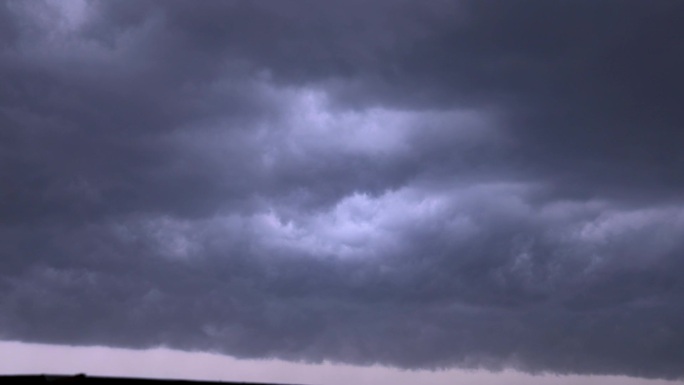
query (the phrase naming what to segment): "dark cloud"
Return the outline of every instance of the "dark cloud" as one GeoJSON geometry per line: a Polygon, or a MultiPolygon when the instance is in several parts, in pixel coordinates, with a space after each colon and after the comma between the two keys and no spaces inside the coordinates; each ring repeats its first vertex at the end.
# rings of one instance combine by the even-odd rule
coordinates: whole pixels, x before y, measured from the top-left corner
{"type": "Polygon", "coordinates": [[[481,367],[492,369],[511,367],[534,372],[616,374],[681,379],[684,347],[684,283],[684,210],[681,199],[681,85],[680,2],[589,2],[495,1],[375,2],[115,1],[73,2],[2,2],[0,17],[0,219],[0,339],[135,347],[166,346],[250,357],[392,365],[406,368],[481,367]]]}

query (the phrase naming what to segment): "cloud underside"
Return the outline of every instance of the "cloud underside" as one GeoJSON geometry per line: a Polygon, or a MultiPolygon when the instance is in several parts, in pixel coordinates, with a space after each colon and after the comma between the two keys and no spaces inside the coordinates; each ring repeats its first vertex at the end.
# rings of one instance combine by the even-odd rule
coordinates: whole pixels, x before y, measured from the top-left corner
{"type": "Polygon", "coordinates": [[[677,34],[684,10],[681,2],[468,2],[217,2],[25,2],[8,0],[0,4],[0,293],[0,339],[145,348],[157,346],[217,352],[241,357],[388,365],[406,368],[482,367],[495,370],[510,367],[532,372],[611,374],[669,378],[684,377],[684,224],[682,132],[683,55],[677,34]]]}

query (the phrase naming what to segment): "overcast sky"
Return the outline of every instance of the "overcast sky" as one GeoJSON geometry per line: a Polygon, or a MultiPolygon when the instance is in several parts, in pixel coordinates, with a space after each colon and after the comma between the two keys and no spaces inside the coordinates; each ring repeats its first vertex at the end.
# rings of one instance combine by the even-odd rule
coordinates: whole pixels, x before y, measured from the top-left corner
{"type": "Polygon", "coordinates": [[[656,380],[684,378],[684,8],[683,0],[453,0],[294,1],[0,0],[0,341],[0,350],[37,349],[34,362],[15,367],[44,369],[42,344],[120,348],[203,352],[261,363],[265,372],[287,362],[348,368],[373,367],[395,373],[407,369],[426,374],[465,369],[575,376],[625,376],[656,380]]]}

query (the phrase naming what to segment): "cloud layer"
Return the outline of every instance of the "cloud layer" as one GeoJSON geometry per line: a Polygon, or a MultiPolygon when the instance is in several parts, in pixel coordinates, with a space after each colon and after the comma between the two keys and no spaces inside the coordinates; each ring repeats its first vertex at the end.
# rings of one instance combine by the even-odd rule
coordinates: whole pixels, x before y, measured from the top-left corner
{"type": "Polygon", "coordinates": [[[678,37],[684,9],[682,2],[406,1],[348,2],[248,1],[25,2],[8,0],[0,8],[0,240],[0,339],[130,347],[160,346],[218,352],[241,357],[389,365],[407,368],[477,367],[561,373],[612,374],[669,378],[684,377],[684,224],[682,136],[683,48],[678,37]]]}

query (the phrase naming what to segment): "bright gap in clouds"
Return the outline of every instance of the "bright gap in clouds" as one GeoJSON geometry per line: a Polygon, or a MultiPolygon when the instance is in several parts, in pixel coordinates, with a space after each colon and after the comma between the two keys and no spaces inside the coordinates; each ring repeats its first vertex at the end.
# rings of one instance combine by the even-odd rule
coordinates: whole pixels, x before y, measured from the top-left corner
{"type": "Polygon", "coordinates": [[[496,385],[500,384],[521,385],[672,385],[684,383],[680,381],[652,380],[617,376],[533,375],[507,370],[500,372],[449,369],[437,371],[419,370],[411,371],[379,366],[355,366],[326,363],[320,364],[296,363],[278,360],[244,360],[216,354],[180,351],[163,348],[144,350],[119,349],[106,347],[77,347],[2,341],[0,345],[0,374],[70,374],[83,373],[93,376],[103,376],[226,381],[238,381],[330,385],[380,385],[385,384],[400,385],[419,384],[450,385],[457,383],[480,385],[496,385]]]}

